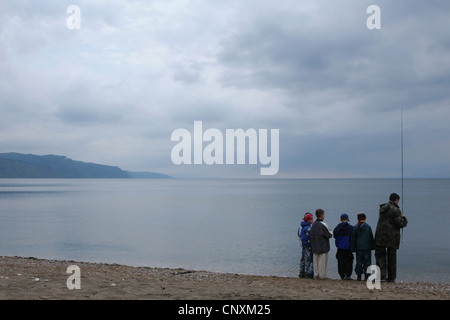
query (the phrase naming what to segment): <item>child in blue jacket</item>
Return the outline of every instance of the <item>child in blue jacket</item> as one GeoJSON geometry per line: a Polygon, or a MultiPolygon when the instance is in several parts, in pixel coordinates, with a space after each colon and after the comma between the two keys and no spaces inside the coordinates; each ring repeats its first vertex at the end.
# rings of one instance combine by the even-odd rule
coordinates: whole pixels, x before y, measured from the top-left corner
{"type": "Polygon", "coordinates": [[[300,269],[299,278],[308,278],[312,279],[314,275],[313,266],[313,253],[312,255],[310,236],[311,225],[313,222],[313,216],[308,211],[304,216],[298,231],[298,235],[300,239],[300,243],[302,250],[301,258],[300,263],[300,269]]]}
{"type": "Polygon", "coordinates": [[[351,276],[353,267],[353,261],[354,259],[353,254],[350,249],[350,244],[352,232],[353,227],[348,223],[349,219],[348,214],[344,213],[340,215],[340,222],[333,231],[333,235],[335,239],[335,243],[337,248],[336,256],[338,264],[338,272],[342,280],[351,280],[351,276]]]}

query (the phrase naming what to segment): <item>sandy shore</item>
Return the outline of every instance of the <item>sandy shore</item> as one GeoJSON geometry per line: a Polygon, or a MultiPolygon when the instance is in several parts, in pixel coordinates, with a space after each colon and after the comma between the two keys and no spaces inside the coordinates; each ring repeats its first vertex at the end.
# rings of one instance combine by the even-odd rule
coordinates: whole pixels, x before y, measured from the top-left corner
{"type": "Polygon", "coordinates": [[[29,300],[33,299],[68,300],[142,299],[167,300],[179,299],[184,300],[235,300],[239,299],[252,300],[263,300],[336,299],[377,299],[386,300],[395,299],[448,300],[450,296],[450,285],[429,283],[381,283],[381,290],[369,290],[364,281],[346,281],[330,279],[318,280],[264,276],[256,276],[176,269],[136,267],[113,264],[92,263],[69,261],[60,261],[18,257],[0,257],[0,299],[29,300]],[[67,280],[72,274],[67,273],[67,269],[71,264],[80,268],[80,289],[68,289],[67,280]]]}

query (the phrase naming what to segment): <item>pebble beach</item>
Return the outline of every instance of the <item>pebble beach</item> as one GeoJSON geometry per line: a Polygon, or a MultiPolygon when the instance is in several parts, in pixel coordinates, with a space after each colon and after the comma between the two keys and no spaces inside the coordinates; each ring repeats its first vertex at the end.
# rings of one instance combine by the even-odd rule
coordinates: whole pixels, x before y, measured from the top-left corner
{"type": "Polygon", "coordinates": [[[178,300],[348,300],[448,300],[450,296],[450,285],[443,283],[381,283],[381,289],[368,289],[365,281],[328,279],[320,280],[267,276],[260,276],[211,272],[203,270],[193,270],[128,266],[116,264],[95,263],[39,259],[31,257],[0,257],[0,299],[7,300],[178,300]],[[73,274],[67,268],[74,265],[79,268],[79,289],[69,289],[68,280],[73,274]]]}

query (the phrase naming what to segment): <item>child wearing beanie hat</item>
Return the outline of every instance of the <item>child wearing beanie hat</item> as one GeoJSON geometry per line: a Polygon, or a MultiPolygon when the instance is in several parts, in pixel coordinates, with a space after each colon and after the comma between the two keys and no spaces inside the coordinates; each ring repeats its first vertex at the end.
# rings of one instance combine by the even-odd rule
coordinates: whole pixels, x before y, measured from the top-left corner
{"type": "Polygon", "coordinates": [[[358,224],[354,226],[352,233],[351,240],[351,251],[356,253],[356,261],[355,272],[357,275],[357,280],[361,280],[362,274],[366,275],[364,276],[366,281],[368,276],[367,272],[367,268],[371,265],[371,250],[374,250],[374,240],[372,230],[369,224],[366,223],[367,216],[363,213],[358,213],[357,216],[358,224]]]}
{"type": "Polygon", "coordinates": [[[359,226],[363,223],[364,223],[366,219],[366,215],[364,213],[360,213],[357,215],[358,225],[359,226]]]}
{"type": "Polygon", "coordinates": [[[300,239],[300,243],[302,250],[300,263],[300,267],[299,278],[313,278],[314,274],[313,267],[313,256],[311,246],[310,235],[311,225],[313,222],[313,217],[311,213],[307,212],[305,214],[298,231],[298,235],[300,239]]]}

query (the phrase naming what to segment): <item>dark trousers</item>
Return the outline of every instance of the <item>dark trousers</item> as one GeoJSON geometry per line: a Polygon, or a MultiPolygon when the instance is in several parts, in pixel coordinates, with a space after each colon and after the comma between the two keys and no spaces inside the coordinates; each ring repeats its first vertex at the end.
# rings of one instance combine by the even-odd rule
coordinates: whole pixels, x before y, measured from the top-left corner
{"type": "Polygon", "coordinates": [[[338,264],[338,272],[342,279],[346,278],[351,276],[352,272],[353,264],[353,260],[354,258],[352,253],[350,250],[346,250],[338,248],[337,249],[336,256],[338,264]]]}
{"type": "Polygon", "coordinates": [[[380,268],[380,272],[381,280],[395,281],[396,277],[396,260],[397,250],[394,248],[389,248],[377,246],[376,245],[375,250],[376,265],[380,268]]]}
{"type": "Polygon", "coordinates": [[[367,269],[371,264],[371,251],[369,250],[360,250],[356,251],[356,258],[355,273],[358,275],[367,275],[367,269]]]}

